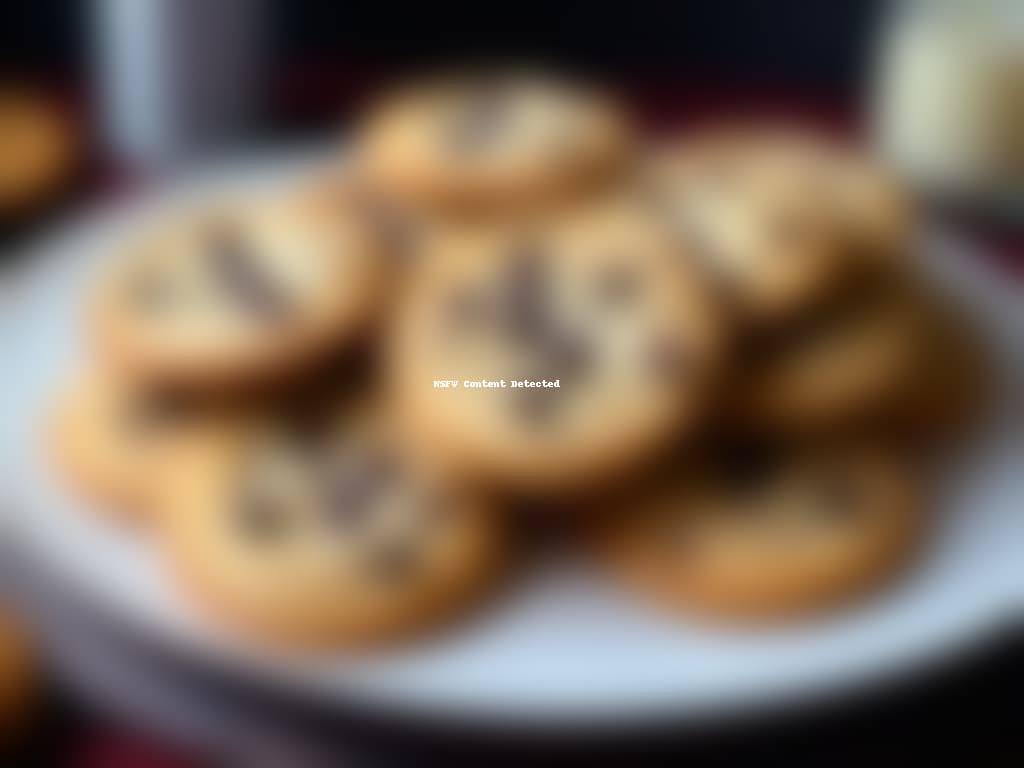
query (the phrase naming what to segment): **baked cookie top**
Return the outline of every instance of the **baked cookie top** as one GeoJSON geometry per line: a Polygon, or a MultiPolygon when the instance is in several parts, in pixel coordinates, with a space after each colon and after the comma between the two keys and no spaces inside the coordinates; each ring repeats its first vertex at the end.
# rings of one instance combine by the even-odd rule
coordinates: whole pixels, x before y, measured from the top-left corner
{"type": "Polygon", "coordinates": [[[438,239],[398,310],[388,356],[393,387],[411,431],[459,469],[513,486],[551,490],[597,479],[596,474],[630,464],[699,419],[722,356],[723,339],[715,308],[698,275],[681,273],[661,235],[637,207],[616,199],[553,221],[456,231],[438,239]]]}
{"type": "Polygon", "coordinates": [[[198,415],[198,404],[179,394],[134,386],[120,377],[98,370],[89,370],[73,377],[56,399],[49,420],[49,446],[57,469],[75,490],[97,504],[96,509],[122,521],[144,522],[152,506],[160,468],[176,439],[198,415]]]}
{"type": "Polygon", "coordinates": [[[656,215],[711,276],[723,297],[741,318],[757,326],[785,322],[822,298],[849,274],[900,259],[911,245],[912,217],[899,188],[860,155],[814,134],[764,127],[709,130],[655,151],[641,176],[656,215]]]}
{"type": "Polygon", "coordinates": [[[487,584],[497,567],[504,542],[494,510],[469,491],[453,485],[405,449],[395,429],[380,411],[352,405],[319,405],[210,424],[193,435],[166,476],[159,537],[176,576],[188,592],[214,616],[262,641],[274,644],[326,648],[387,642],[449,615],[487,584]]]}
{"type": "Polygon", "coordinates": [[[144,380],[198,387],[239,385],[311,362],[357,336],[368,325],[379,308],[384,266],[363,221],[337,188],[320,185],[291,190],[262,200],[200,209],[136,241],[99,283],[91,305],[91,327],[101,353],[116,367],[144,380]]]}
{"type": "Polygon", "coordinates": [[[780,447],[749,441],[713,449],[684,461],[668,464],[658,477],[624,495],[598,516],[589,532],[603,562],[646,595],[671,608],[742,620],[780,618],[817,609],[847,599],[880,580],[904,559],[920,528],[917,487],[912,470],[902,458],[882,448],[853,444],[806,448],[780,447]]]}
{"type": "Polygon", "coordinates": [[[359,132],[356,160],[372,183],[393,195],[440,207],[481,208],[533,205],[590,184],[616,166],[625,154],[629,136],[625,117],[605,96],[586,86],[533,73],[501,72],[430,80],[398,90],[373,108],[359,132]]]}

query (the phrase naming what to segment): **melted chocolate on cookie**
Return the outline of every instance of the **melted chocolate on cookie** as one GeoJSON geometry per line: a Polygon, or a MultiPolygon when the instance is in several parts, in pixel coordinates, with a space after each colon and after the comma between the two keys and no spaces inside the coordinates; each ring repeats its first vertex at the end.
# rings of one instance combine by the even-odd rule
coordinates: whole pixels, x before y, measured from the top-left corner
{"type": "Polygon", "coordinates": [[[267,322],[278,322],[287,318],[291,311],[290,303],[284,293],[260,269],[239,232],[235,228],[221,225],[209,231],[206,252],[213,277],[223,294],[231,299],[233,303],[254,319],[267,322]]]}
{"type": "Polygon", "coordinates": [[[500,134],[508,118],[508,114],[511,103],[507,89],[500,81],[484,80],[477,84],[467,92],[465,100],[455,112],[446,132],[446,145],[456,155],[470,155],[481,151],[491,145],[500,134]]]}

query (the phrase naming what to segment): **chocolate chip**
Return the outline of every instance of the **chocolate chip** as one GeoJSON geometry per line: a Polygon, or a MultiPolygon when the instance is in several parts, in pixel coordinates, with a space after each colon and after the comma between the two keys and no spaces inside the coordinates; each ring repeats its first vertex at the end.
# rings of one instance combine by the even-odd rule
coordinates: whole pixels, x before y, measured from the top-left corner
{"type": "Polygon", "coordinates": [[[286,512],[277,502],[247,483],[243,483],[235,505],[235,521],[239,530],[248,540],[261,543],[279,538],[286,530],[288,521],[286,512]]]}
{"type": "Polygon", "coordinates": [[[417,521],[426,527],[431,529],[445,522],[450,517],[453,502],[448,496],[435,489],[423,489],[420,504],[417,508],[417,521]]]}
{"type": "Polygon", "coordinates": [[[595,288],[596,298],[602,307],[615,308],[631,303],[637,298],[641,287],[640,275],[626,263],[619,263],[612,266],[599,273],[595,288]]]}
{"type": "Polygon", "coordinates": [[[540,245],[534,242],[524,241],[517,244],[509,256],[500,284],[499,314],[502,327],[511,336],[519,341],[532,342],[542,336],[552,323],[549,314],[548,277],[544,260],[545,254],[540,245]]]}
{"type": "Polygon", "coordinates": [[[356,198],[356,204],[363,217],[371,236],[389,258],[400,263],[408,262],[414,254],[420,235],[419,229],[411,215],[397,206],[369,193],[365,193],[356,198]]]}
{"type": "Polygon", "coordinates": [[[584,335],[564,332],[553,332],[544,339],[544,355],[546,365],[556,377],[570,379],[584,375],[592,368],[594,361],[594,350],[584,335]]]}
{"type": "Polygon", "coordinates": [[[778,467],[780,456],[775,447],[766,442],[754,440],[736,440],[721,448],[718,457],[718,467],[727,492],[739,496],[745,496],[761,492],[769,482],[778,467]]]}
{"type": "MultiPolygon", "coordinates": [[[[525,347],[534,356],[541,378],[579,375],[590,367],[593,359],[593,350],[585,337],[559,326],[557,319],[551,308],[550,283],[544,251],[537,243],[522,241],[509,255],[502,278],[497,310],[500,329],[511,339],[525,347]]],[[[548,389],[537,395],[538,390],[531,389],[532,394],[518,393],[516,399],[525,403],[526,411],[531,412],[540,407],[539,402],[553,400],[558,392],[548,389]]]]}
{"type": "Polygon", "coordinates": [[[838,472],[831,474],[824,480],[819,489],[819,502],[813,508],[818,516],[831,522],[849,522],[859,517],[863,510],[863,496],[862,489],[851,475],[838,472]]]}
{"type": "Polygon", "coordinates": [[[376,580],[391,583],[407,579],[415,570],[420,562],[420,551],[413,541],[407,540],[392,540],[371,550],[367,563],[372,575],[376,580]]]}
{"type": "Polygon", "coordinates": [[[685,369],[687,362],[687,357],[681,342],[677,339],[662,335],[651,338],[645,352],[648,369],[661,381],[672,382],[677,380],[685,369]]]}
{"type": "Polygon", "coordinates": [[[488,305],[483,295],[469,286],[461,286],[448,293],[443,302],[442,310],[446,328],[458,331],[477,325],[488,316],[488,305]]]}
{"type": "Polygon", "coordinates": [[[123,425],[126,431],[133,436],[142,438],[150,436],[173,423],[187,417],[193,406],[192,402],[180,394],[167,391],[153,392],[131,399],[126,405],[123,425]]]}
{"type": "Polygon", "coordinates": [[[331,433],[331,416],[317,405],[309,405],[305,407],[301,405],[289,411],[282,424],[284,436],[289,445],[304,455],[316,454],[323,447],[331,433]]]}
{"type": "Polygon", "coordinates": [[[750,345],[749,352],[752,361],[773,364],[775,360],[792,355],[809,354],[813,349],[830,346],[852,325],[858,321],[858,317],[842,298],[834,302],[812,309],[802,315],[799,323],[784,326],[779,332],[762,334],[758,338],[756,344],[750,345]]]}
{"type": "Polygon", "coordinates": [[[219,288],[250,316],[261,321],[278,322],[290,315],[291,307],[284,293],[261,271],[238,230],[233,227],[222,224],[211,229],[207,234],[207,245],[206,252],[213,276],[219,288]]]}
{"type": "Polygon", "coordinates": [[[543,429],[551,426],[557,411],[559,390],[554,388],[524,388],[511,390],[510,399],[513,410],[520,423],[533,429],[543,429]]]}
{"type": "Polygon", "coordinates": [[[510,102],[506,86],[498,80],[485,79],[475,84],[466,94],[464,100],[456,110],[447,128],[445,139],[446,146],[456,155],[466,155],[478,152],[489,146],[500,133],[503,126],[507,121],[510,102]]]}
{"type": "Polygon", "coordinates": [[[329,481],[325,493],[325,502],[323,510],[325,520],[335,531],[351,531],[362,527],[371,514],[369,503],[373,489],[365,480],[348,477],[338,473],[329,481]]]}
{"type": "Polygon", "coordinates": [[[695,560],[700,549],[699,540],[695,532],[691,526],[677,520],[673,520],[660,527],[655,532],[656,539],[654,543],[666,563],[674,565],[683,562],[695,560]]]}
{"type": "Polygon", "coordinates": [[[398,462],[393,455],[381,452],[356,462],[337,463],[327,468],[323,490],[323,501],[325,518],[333,526],[341,530],[348,530],[360,526],[370,515],[373,503],[382,493],[389,484],[393,483],[399,471],[398,462]]]}

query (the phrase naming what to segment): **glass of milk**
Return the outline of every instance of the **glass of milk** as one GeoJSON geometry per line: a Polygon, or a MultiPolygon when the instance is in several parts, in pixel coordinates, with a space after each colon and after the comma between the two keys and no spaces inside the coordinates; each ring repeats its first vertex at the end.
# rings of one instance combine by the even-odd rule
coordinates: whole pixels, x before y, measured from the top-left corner
{"type": "Polygon", "coordinates": [[[266,11],[265,0],[92,0],[97,88],[101,109],[101,127],[107,147],[117,160],[154,170],[169,169],[239,144],[250,136],[259,116],[266,11]]]}
{"type": "Polygon", "coordinates": [[[1018,213],[1024,211],[1024,93],[1024,3],[1012,0],[921,0],[894,5],[877,52],[873,108],[874,136],[881,151],[897,169],[928,191],[939,196],[986,206],[1011,204],[1018,213]]]}

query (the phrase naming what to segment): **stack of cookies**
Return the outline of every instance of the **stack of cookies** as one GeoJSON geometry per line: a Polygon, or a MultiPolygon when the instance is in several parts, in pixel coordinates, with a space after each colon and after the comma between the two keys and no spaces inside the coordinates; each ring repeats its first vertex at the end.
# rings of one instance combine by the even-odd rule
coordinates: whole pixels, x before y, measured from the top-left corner
{"type": "Polygon", "coordinates": [[[397,90],[368,110],[341,162],[255,201],[222,200],[140,236],[100,278],[87,307],[94,362],[55,404],[51,443],[62,474],[114,520],[146,527],[184,595],[215,618],[262,641],[326,649],[391,641],[464,612],[493,586],[516,551],[516,515],[539,508],[572,522],[559,529],[611,575],[672,610],[746,621],[803,615],[860,595],[906,562],[924,527],[920,460],[931,446],[952,438],[978,406],[978,353],[950,306],[924,285],[911,265],[915,223],[907,199],[885,174],[853,149],[791,126],[724,126],[647,142],[612,98],[591,87],[534,73],[491,72],[432,80],[397,90]]]}

